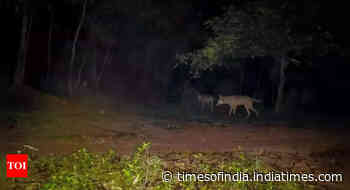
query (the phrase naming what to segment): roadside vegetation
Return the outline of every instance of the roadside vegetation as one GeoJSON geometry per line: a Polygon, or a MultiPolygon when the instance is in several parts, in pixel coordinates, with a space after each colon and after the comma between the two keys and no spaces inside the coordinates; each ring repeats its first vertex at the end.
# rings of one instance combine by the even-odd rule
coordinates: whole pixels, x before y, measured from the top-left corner
{"type": "Polygon", "coordinates": [[[8,189],[21,189],[63,190],[68,189],[72,190],[89,189],[93,190],[140,189],[198,189],[202,190],[211,189],[279,189],[287,190],[308,189],[313,188],[309,185],[291,182],[249,182],[245,181],[229,182],[182,182],[174,180],[165,183],[162,179],[162,172],[167,171],[176,172],[180,170],[189,173],[217,173],[221,171],[232,173],[238,172],[251,174],[255,171],[260,172],[267,172],[272,170],[258,160],[253,160],[246,158],[243,154],[239,155],[236,159],[219,162],[210,162],[210,159],[204,154],[198,153],[185,155],[189,159],[179,160],[175,158],[161,158],[149,152],[150,143],[144,143],[130,156],[119,157],[115,152],[111,151],[101,154],[89,152],[84,148],[65,156],[49,156],[39,157],[36,154],[30,153],[29,177],[15,180],[11,179],[7,179],[8,189]]]}

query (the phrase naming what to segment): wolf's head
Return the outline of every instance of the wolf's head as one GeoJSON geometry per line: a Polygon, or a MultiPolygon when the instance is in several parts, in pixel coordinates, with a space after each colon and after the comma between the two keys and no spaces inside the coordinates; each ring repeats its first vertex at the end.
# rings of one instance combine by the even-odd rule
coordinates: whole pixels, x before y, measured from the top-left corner
{"type": "Polygon", "coordinates": [[[218,95],[218,100],[216,105],[220,105],[224,104],[224,102],[221,95],[218,95]]]}

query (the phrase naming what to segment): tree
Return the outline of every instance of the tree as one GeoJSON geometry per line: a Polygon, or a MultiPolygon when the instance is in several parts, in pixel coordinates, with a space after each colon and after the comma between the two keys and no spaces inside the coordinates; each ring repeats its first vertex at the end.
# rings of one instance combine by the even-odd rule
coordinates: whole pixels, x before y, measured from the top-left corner
{"type": "Polygon", "coordinates": [[[48,45],[47,43],[48,48],[47,65],[46,79],[45,80],[47,85],[49,84],[51,69],[51,62],[52,58],[51,55],[52,51],[51,49],[52,43],[52,36],[54,25],[54,9],[52,4],[49,4],[48,6],[48,10],[50,14],[50,23],[48,37],[48,45]]]}
{"type": "Polygon", "coordinates": [[[68,92],[69,96],[72,96],[73,94],[73,88],[74,84],[73,79],[74,81],[73,74],[74,65],[76,53],[76,48],[77,44],[81,29],[85,20],[86,14],[87,4],[88,0],[84,0],[82,10],[81,17],[77,28],[74,36],[74,40],[72,46],[72,51],[70,60],[69,64],[68,79],[68,92]]]}
{"type": "Polygon", "coordinates": [[[21,11],[22,21],[21,36],[18,53],[16,69],[14,75],[14,80],[13,87],[15,87],[23,85],[24,81],[25,70],[26,64],[26,57],[27,53],[30,34],[32,19],[30,15],[30,11],[29,2],[25,1],[19,1],[17,5],[18,6],[17,8],[21,11]]]}
{"type": "Polygon", "coordinates": [[[288,55],[291,52],[301,53],[305,49],[312,49],[314,33],[312,31],[306,32],[300,32],[294,29],[297,18],[292,14],[288,14],[288,4],[273,6],[266,1],[249,2],[242,6],[231,5],[222,16],[215,17],[206,22],[206,27],[213,32],[214,36],[208,40],[203,48],[187,53],[178,56],[178,64],[190,64],[193,72],[197,77],[201,71],[212,69],[214,65],[230,64],[225,60],[233,60],[237,58],[264,56],[272,56],[279,65],[279,85],[277,93],[277,99],[275,105],[275,111],[280,113],[284,92],[284,87],[286,79],[284,71],[290,62],[288,55]]]}

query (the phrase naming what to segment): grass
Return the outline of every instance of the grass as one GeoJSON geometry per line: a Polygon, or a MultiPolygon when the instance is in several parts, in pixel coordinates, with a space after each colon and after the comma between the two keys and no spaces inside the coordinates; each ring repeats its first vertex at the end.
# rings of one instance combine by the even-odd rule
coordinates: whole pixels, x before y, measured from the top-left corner
{"type": "Polygon", "coordinates": [[[0,189],[4,189],[4,186],[7,186],[6,173],[6,155],[4,154],[0,154],[0,189]]]}
{"type": "Polygon", "coordinates": [[[143,189],[157,189],[161,190],[180,189],[197,190],[218,189],[247,190],[262,189],[291,190],[310,189],[311,186],[293,182],[246,182],[242,181],[238,182],[182,182],[174,180],[165,183],[162,179],[162,172],[168,170],[174,172],[181,170],[190,173],[216,173],[223,171],[233,173],[240,172],[251,173],[255,171],[264,172],[270,171],[260,161],[247,159],[243,154],[238,159],[221,162],[208,162],[207,157],[199,153],[192,155],[186,155],[186,157],[192,157],[195,161],[190,165],[178,160],[175,162],[168,162],[160,158],[149,153],[150,143],[145,143],[138,147],[132,156],[119,157],[116,153],[112,151],[102,154],[91,153],[84,149],[79,150],[69,155],[63,156],[50,156],[40,157],[30,153],[29,178],[20,178],[15,181],[11,180],[7,180],[9,190],[25,190],[29,189],[34,190],[38,189],[47,190],[78,190],[82,189],[87,190],[101,190],[128,189],[132,190],[143,189]]]}

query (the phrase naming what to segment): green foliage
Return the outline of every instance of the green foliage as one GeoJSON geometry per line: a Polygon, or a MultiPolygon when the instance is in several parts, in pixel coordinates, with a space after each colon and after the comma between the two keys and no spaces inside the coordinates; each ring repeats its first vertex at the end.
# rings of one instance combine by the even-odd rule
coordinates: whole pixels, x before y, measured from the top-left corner
{"type": "Polygon", "coordinates": [[[31,182],[31,188],[35,189],[50,190],[77,190],[84,189],[88,190],[103,189],[143,189],[147,186],[152,185],[155,187],[161,187],[165,185],[156,182],[161,172],[161,163],[160,159],[149,155],[148,150],[151,143],[145,143],[141,146],[140,146],[131,158],[128,157],[121,159],[116,156],[115,152],[111,151],[104,154],[94,154],[89,152],[85,149],[78,150],[70,155],[63,157],[46,157],[39,159],[30,160],[29,174],[30,178],[12,182],[11,188],[16,189],[28,189],[28,183],[31,182]]]}
{"type": "MultiPolygon", "coordinates": [[[[195,51],[183,54],[177,56],[177,60],[178,64],[187,64],[191,65],[194,76],[198,76],[198,73],[210,69],[213,65],[232,64],[230,61],[228,64],[226,60],[230,60],[240,58],[260,56],[271,56],[276,57],[285,56],[291,52],[301,53],[306,49],[313,49],[315,41],[318,38],[318,53],[325,52],[329,50],[332,40],[321,40],[328,33],[312,30],[313,26],[309,26],[308,32],[296,30],[296,26],[299,21],[295,16],[296,12],[291,12],[289,5],[272,6],[266,1],[255,1],[253,2],[248,2],[240,6],[234,5],[230,6],[222,16],[215,17],[207,21],[205,25],[208,30],[213,32],[214,36],[208,40],[203,48],[195,51]]],[[[332,38],[328,36],[328,39],[332,38]]]]}
{"type": "Polygon", "coordinates": [[[0,189],[5,189],[3,188],[1,187],[6,185],[6,171],[5,173],[6,169],[6,155],[4,154],[0,154],[0,172],[1,170],[0,175],[0,189]]]}
{"type": "MultiPolygon", "coordinates": [[[[8,189],[17,189],[68,190],[78,190],[82,189],[87,190],[92,189],[96,190],[143,189],[157,189],[161,190],[180,189],[184,189],[193,190],[198,189],[202,190],[211,189],[241,189],[245,190],[260,189],[288,189],[292,190],[307,189],[307,187],[301,184],[290,182],[251,182],[247,181],[223,182],[176,181],[174,176],[173,180],[169,182],[162,181],[162,172],[165,170],[173,171],[173,174],[179,170],[164,162],[159,158],[155,156],[151,156],[149,152],[150,143],[143,143],[132,156],[120,158],[113,151],[103,154],[94,154],[82,149],[69,155],[61,157],[46,157],[39,159],[30,154],[29,174],[29,178],[20,179],[15,181],[9,181],[11,185],[8,189]]],[[[237,160],[212,162],[210,164],[203,154],[199,153],[192,156],[197,161],[183,170],[189,173],[218,173],[224,171],[227,173],[232,173],[243,172],[251,174],[254,172],[268,172],[261,162],[248,159],[242,154],[237,160]]],[[[186,165],[183,163],[175,163],[175,165],[186,165]]]]}
{"type": "Polygon", "coordinates": [[[206,70],[210,68],[214,65],[223,64],[225,59],[230,59],[253,56],[278,55],[283,55],[290,49],[294,47],[290,32],[289,26],[282,17],[283,16],[280,10],[271,8],[260,2],[256,3],[247,3],[247,5],[243,7],[238,7],[234,5],[230,6],[222,16],[212,18],[205,23],[205,26],[214,33],[214,37],[208,40],[204,48],[197,50],[193,53],[189,53],[178,56],[178,62],[182,64],[191,64],[197,73],[202,70],[206,70]]]}
{"type": "Polygon", "coordinates": [[[147,185],[151,184],[155,186],[156,187],[160,184],[152,184],[152,183],[156,182],[159,177],[160,172],[161,174],[161,161],[158,157],[150,156],[148,151],[151,143],[145,143],[136,149],[138,150],[134,154],[131,159],[126,159],[122,160],[122,165],[126,166],[122,169],[122,173],[124,176],[129,188],[132,189],[144,189],[147,185]]]}

